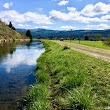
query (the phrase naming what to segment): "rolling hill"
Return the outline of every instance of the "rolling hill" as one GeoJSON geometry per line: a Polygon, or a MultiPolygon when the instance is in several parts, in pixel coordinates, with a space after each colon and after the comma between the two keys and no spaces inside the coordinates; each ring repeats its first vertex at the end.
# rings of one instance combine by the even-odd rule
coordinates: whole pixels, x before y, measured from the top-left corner
{"type": "MultiPolygon", "coordinates": [[[[31,32],[34,38],[40,38],[38,37],[45,38],[84,38],[85,36],[89,36],[91,38],[95,38],[99,33],[102,37],[106,37],[110,36],[110,30],[109,29],[107,30],[73,30],[72,32],[70,31],[64,31],[54,30],[40,29],[30,29],[31,32]]],[[[18,33],[20,31],[24,33],[26,33],[27,29],[17,29],[18,33]]]]}

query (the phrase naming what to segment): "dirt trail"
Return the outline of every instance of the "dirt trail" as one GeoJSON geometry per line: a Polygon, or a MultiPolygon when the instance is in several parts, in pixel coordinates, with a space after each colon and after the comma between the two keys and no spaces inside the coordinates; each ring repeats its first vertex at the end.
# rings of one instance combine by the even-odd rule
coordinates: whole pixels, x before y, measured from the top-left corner
{"type": "Polygon", "coordinates": [[[94,47],[88,46],[83,45],[79,44],[72,43],[59,41],[54,41],[57,43],[63,46],[67,46],[76,51],[78,51],[85,54],[96,57],[97,58],[99,58],[106,61],[110,62],[110,50],[102,49],[94,47]]]}

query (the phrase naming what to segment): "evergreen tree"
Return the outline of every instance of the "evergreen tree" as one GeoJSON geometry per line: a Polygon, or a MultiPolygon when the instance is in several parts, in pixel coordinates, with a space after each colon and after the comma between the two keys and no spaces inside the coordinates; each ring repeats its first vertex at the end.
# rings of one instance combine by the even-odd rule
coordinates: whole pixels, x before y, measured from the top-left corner
{"type": "Polygon", "coordinates": [[[30,31],[31,30],[27,30],[26,35],[28,37],[32,40],[32,35],[30,31]]]}
{"type": "Polygon", "coordinates": [[[9,27],[12,28],[12,24],[13,23],[9,22],[9,27]]]}
{"type": "Polygon", "coordinates": [[[8,26],[11,28],[11,29],[16,30],[10,21],[8,26]]]}

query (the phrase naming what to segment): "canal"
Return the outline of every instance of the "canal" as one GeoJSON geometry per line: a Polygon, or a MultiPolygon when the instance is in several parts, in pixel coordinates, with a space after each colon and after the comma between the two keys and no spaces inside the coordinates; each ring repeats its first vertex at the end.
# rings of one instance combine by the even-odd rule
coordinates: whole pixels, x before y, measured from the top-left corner
{"type": "Polygon", "coordinates": [[[36,80],[35,75],[36,63],[37,63],[36,61],[45,50],[43,44],[39,41],[31,41],[33,42],[17,45],[8,45],[0,46],[0,110],[17,110],[18,106],[19,106],[18,104],[23,98],[26,94],[30,85],[32,85],[36,80]]]}

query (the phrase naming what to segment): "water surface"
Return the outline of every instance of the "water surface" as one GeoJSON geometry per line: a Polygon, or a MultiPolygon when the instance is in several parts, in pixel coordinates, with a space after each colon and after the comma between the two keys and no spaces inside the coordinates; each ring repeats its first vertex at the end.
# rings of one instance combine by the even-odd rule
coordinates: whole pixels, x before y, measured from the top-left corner
{"type": "Polygon", "coordinates": [[[36,61],[39,57],[44,51],[44,47],[41,42],[37,41],[33,41],[33,42],[26,44],[16,46],[14,45],[0,46],[0,110],[17,110],[17,105],[18,101],[22,99],[25,95],[29,87],[29,85],[33,84],[35,81],[35,74],[34,72],[36,68],[36,61]]]}

